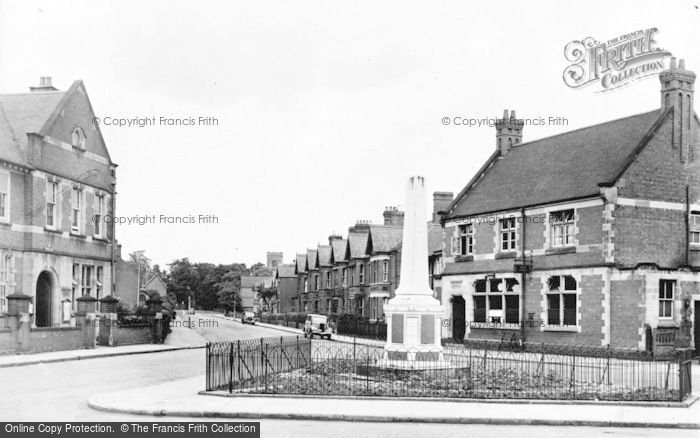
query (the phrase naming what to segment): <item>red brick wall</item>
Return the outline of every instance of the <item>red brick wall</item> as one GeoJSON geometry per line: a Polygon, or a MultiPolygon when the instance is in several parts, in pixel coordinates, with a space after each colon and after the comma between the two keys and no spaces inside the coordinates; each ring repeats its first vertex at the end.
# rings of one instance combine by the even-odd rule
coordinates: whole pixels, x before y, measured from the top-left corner
{"type": "Polygon", "coordinates": [[[644,310],[640,306],[644,301],[644,279],[641,277],[633,277],[627,280],[610,281],[610,344],[614,347],[624,347],[637,348],[642,339],[638,330],[644,326],[644,310]]]}

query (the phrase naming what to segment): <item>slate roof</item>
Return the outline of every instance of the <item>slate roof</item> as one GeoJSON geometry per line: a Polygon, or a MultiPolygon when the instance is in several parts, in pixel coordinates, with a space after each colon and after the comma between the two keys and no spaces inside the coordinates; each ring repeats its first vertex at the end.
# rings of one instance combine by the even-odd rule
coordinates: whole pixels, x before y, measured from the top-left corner
{"type": "Polygon", "coordinates": [[[639,146],[646,141],[653,128],[666,114],[658,110],[611,121],[515,146],[503,158],[495,153],[450,205],[446,219],[500,211],[514,210],[518,208],[592,196],[599,194],[598,185],[613,182],[639,146]]]}
{"type": "Polygon", "coordinates": [[[262,283],[266,286],[271,286],[273,279],[273,277],[263,276],[241,276],[241,287],[251,288],[257,285],[262,283]]]}
{"type": "Polygon", "coordinates": [[[348,235],[348,246],[349,258],[364,258],[368,256],[367,252],[366,254],[369,232],[349,232],[348,235]]]}
{"type": "Polygon", "coordinates": [[[390,252],[398,246],[401,243],[402,239],[403,228],[395,226],[375,225],[370,226],[369,238],[371,241],[373,253],[383,253],[390,252]]]}
{"type": "Polygon", "coordinates": [[[336,239],[332,241],[332,259],[334,263],[343,262],[347,262],[346,256],[346,252],[348,243],[348,239],[336,239]]]}
{"type": "Polygon", "coordinates": [[[318,268],[317,263],[317,250],[315,249],[310,249],[308,250],[307,251],[307,266],[308,270],[313,270],[318,268]]]}
{"type": "Polygon", "coordinates": [[[331,257],[331,245],[319,245],[317,249],[318,257],[318,263],[319,267],[325,266],[329,266],[331,265],[330,261],[331,257]]]}
{"type": "Polygon", "coordinates": [[[296,265],[286,264],[282,264],[284,265],[278,265],[277,268],[277,278],[281,278],[296,277],[295,269],[296,265]]]}
{"type": "Polygon", "coordinates": [[[296,273],[302,273],[306,272],[306,265],[307,255],[302,253],[303,254],[296,254],[296,273]]]}

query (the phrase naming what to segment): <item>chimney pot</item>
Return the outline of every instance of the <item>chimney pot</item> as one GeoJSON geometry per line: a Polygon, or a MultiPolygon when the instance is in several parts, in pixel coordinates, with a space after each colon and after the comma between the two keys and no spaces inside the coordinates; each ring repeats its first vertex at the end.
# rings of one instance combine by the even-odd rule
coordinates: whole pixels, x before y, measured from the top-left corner
{"type": "Polygon", "coordinates": [[[504,109],[503,114],[503,118],[506,119],[508,118],[508,110],[506,109],[504,109]]]}
{"type": "Polygon", "coordinates": [[[670,63],[670,70],[675,70],[676,68],[676,57],[672,57],[670,63]]]}
{"type": "Polygon", "coordinates": [[[685,61],[684,59],[680,59],[679,64],[679,69],[681,70],[685,70],[685,61]]]}
{"type": "Polygon", "coordinates": [[[511,113],[511,119],[515,119],[516,118],[516,114],[515,110],[512,110],[511,113]]]}

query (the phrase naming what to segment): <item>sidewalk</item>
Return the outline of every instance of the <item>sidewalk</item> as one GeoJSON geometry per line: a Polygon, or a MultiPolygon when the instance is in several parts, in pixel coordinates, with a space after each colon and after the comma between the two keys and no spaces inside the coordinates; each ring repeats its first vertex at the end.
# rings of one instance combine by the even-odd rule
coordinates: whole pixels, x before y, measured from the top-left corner
{"type": "Polygon", "coordinates": [[[70,350],[9,355],[0,355],[0,368],[7,367],[76,360],[82,360],[115,356],[152,353],[189,349],[204,348],[207,341],[194,331],[175,323],[170,333],[163,344],[144,344],[110,347],[98,346],[94,349],[88,349],[70,350]]]}
{"type": "Polygon", "coordinates": [[[205,385],[205,374],[196,377],[164,383],[156,386],[93,396],[87,401],[90,407],[100,411],[147,415],[186,417],[206,417],[248,419],[288,419],[334,421],[398,422],[519,425],[557,425],[613,427],[643,427],[700,429],[700,402],[693,403],[690,407],[665,407],[625,406],[610,404],[590,404],[494,402],[370,399],[348,398],[259,396],[245,395],[232,397],[198,393],[205,385]]]}

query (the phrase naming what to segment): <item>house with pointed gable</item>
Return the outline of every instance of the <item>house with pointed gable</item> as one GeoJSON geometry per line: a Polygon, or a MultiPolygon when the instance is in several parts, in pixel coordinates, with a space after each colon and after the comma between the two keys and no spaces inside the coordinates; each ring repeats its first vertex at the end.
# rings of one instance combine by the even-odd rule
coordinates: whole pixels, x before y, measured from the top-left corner
{"type": "Polygon", "coordinates": [[[98,125],[94,123],[95,115],[83,81],[77,80],[64,92],[52,86],[51,77],[42,77],[39,86],[30,87],[30,93],[0,94],[0,314],[7,311],[7,296],[16,293],[28,294],[32,299],[32,325],[39,327],[69,325],[76,310],[76,298],[86,295],[99,299],[112,293],[114,253],[112,224],[104,219],[113,213],[116,164],[112,161],[98,125]]]}
{"type": "Polygon", "coordinates": [[[700,123],[693,107],[695,75],[673,59],[669,70],[661,72],[660,108],[534,141],[523,141],[523,123],[506,112],[496,125],[496,146],[493,154],[443,213],[445,266],[442,275],[442,299],[450,324],[444,327],[443,337],[506,340],[515,337],[528,341],[622,347],[653,348],[664,343],[679,346],[697,345],[700,307],[700,180],[698,127],[700,123]]]}

